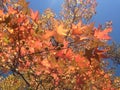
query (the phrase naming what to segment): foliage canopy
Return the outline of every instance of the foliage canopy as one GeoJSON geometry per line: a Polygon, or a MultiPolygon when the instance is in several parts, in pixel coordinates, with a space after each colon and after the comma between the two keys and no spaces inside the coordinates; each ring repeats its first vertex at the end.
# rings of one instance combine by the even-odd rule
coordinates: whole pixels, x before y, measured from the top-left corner
{"type": "Polygon", "coordinates": [[[100,26],[95,28],[94,23],[90,23],[84,24],[82,19],[90,20],[90,18],[95,14],[96,0],[65,0],[64,7],[62,13],[63,14],[62,19],[56,18],[55,15],[51,9],[47,9],[43,14],[39,14],[39,12],[28,8],[29,3],[24,0],[2,0],[0,3],[1,7],[0,12],[0,67],[1,73],[5,73],[12,72],[9,76],[5,78],[1,78],[0,87],[6,90],[8,90],[8,86],[12,90],[24,90],[22,89],[31,90],[72,90],[90,90],[88,89],[97,90],[115,90],[119,88],[115,85],[113,85],[113,81],[111,79],[111,73],[106,72],[103,68],[105,64],[103,59],[108,58],[106,54],[109,50],[109,46],[107,45],[107,41],[111,39],[108,33],[112,31],[112,27],[106,27],[104,28],[100,26]],[[14,86],[12,85],[17,84],[14,86]]]}

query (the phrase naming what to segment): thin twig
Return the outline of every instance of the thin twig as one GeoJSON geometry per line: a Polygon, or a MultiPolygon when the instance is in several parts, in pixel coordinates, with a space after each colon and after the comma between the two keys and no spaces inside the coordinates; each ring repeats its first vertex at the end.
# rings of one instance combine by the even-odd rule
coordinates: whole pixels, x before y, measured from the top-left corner
{"type": "MultiPolygon", "coordinates": [[[[22,56],[18,58],[23,58],[27,56],[35,55],[36,54],[40,54],[46,52],[48,52],[54,50],[58,50],[54,48],[55,49],[50,49],[46,51],[39,51],[34,53],[30,53],[22,56]]],[[[66,48],[61,48],[64,49],[68,49],[66,48]]]]}
{"type": "Polygon", "coordinates": [[[18,71],[17,71],[14,69],[10,70],[14,73],[15,73],[21,76],[22,80],[23,79],[29,88],[30,84],[25,78],[23,75],[24,74],[22,74],[18,71]]]}

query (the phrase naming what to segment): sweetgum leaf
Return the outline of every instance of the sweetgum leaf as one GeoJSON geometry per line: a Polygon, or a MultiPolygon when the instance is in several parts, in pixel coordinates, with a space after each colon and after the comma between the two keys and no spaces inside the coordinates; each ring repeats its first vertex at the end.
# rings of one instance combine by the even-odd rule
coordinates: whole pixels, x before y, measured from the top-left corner
{"type": "Polygon", "coordinates": [[[112,38],[107,34],[110,34],[108,33],[112,31],[112,28],[106,28],[105,30],[95,29],[94,36],[101,40],[110,40],[112,38]]]}

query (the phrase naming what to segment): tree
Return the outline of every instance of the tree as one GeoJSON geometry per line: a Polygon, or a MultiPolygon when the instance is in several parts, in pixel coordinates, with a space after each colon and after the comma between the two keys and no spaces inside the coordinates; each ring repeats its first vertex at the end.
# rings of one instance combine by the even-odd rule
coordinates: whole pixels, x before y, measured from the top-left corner
{"type": "Polygon", "coordinates": [[[96,0],[64,0],[63,8],[61,12],[62,17],[61,17],[63,20],[67,25],[68,26],[69,24],[69,26],[74,23],[75,24],[82,20],[83,21],[88,23],[92,17],[92,16],[96,14],[96,7],[97,5],[96,0]]]}
{"type": "MultiPolygon", "coordinates": [[[[0,69],[2,73],[13,72],[6,78],[2,78],[0,83],[0,87],[4,89],[8,88],[3,86],[7,83],[9,88],[14,89],[10,86],[16,83],[14,90],[18,89],[37,90],[49,90],[47,89],[54,90],[86,90],[90,89],[95,90],[115,90],[116,88],[112,83],[111,74],[103,70],[104,64],[103,59],[108,58],[106,54],[109,49],[107,42],[111,37],[107,34],[112,31],[111,27],[102,28],[102,27],[95,28],[94,23],[84,24],[81,19],[74,22],[68,23],[64,22],[65,18],[61,20],[56,18],[53,12],[49,9],[46,10],[44,14],[40,15],[38,11],[34,12],[33,10],[28,8],[28,3],[24,0],[13,1],[9,0],[4,0],[4,5],[8,6],[5,11],[3,7],[0,11],[0,65],[0,69]],[[68,25],[70,25],[70,27],[65,26],[68,25]]],[[[82,0],[80,1],[84,2],[88,2],[82,4],[79,1],[80,5],[96,3],[95,1],[93,2],[82,0]]]]}
{"type": "Polygon", "coordinates": [[[119,65],[120,63],[120,45],[114,42],[110,45],[110,49],[107,53],[107,54],[114,63],[119,65]]]}

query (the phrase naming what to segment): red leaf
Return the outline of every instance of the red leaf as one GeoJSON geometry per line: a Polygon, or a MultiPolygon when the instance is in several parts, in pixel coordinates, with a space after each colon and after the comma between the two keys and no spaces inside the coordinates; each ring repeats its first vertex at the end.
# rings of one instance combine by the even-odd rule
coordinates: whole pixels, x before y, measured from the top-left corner
{"type": "Polygon", "coordinates": [[[25,18],[26,17],[21,17],[17,19],[17,22],[20,23],[24,22],[25,18]]]}
{"type": "Polygon", "coordinates": [[[86,58],[79,56],[81,55],[76,55],[75,57],[75,61],[78,62],[79,62],[85,59],[86,58]]]}
{"type": "Polygon", "coordinates": [[[57,52],[56,55],[58,57],[64,58],[64,52],[65,51],[61,50],[57,52]]]}
{"type": "Polygon", "coordinates": [[[88,67],[89,63],[86,59],[86,58],[79,55],[76,55],[75,58],[75,60],[79,67],[83,68],[88,67]]]}
{"type": "Polygon", "coordinates": [[[71,49],[66,49],[68,50],[65,49],[63,50],[61,50],[56,53],[56,56],[61,58],[71,60],[73,56],[73,53],[71,49]]]}
{"type": "Polygon", "coordinates": [[[68,49],[65,55],[65,57],[69,59],[70,60],[71,60],[73,55],[73,51],[70,49],[68,49]]]}

